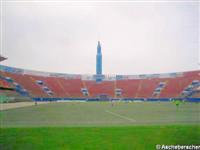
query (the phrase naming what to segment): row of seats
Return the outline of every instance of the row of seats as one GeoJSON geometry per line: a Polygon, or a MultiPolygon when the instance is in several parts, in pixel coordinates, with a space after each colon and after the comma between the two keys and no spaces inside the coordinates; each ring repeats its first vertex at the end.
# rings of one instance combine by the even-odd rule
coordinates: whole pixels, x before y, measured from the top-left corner
{"type": "MultiPolygon", "coordinates": [[[[17,83],[29,92],[30,97],[61,97],[59,98],[68,97],[97,97],[100,95],[108,95],[109,97],[138,98],[163,98],[180,97],[182,92],[192,81],[196,80],[200,81],[200,71],[196,71],[184,73],[184,76],[180,77],[168,78],[161,78],[139,79],[132,79],[109,81],[103,81],[99,83],[93,80],[69,79],[58,77],[41,76],[22,74],[3,72],[1,70],[1,76],[8,77],[12,79],[13,83],[17,83]],[[155,96],[154,93],[155,90],[162,81],[165,85],[158,95],[155,96]],[[49,95],[44,89],[45,86],[52,91],[52,95],[49,95]],[[88,96],[83,95],[81,89],[87,89],[88,93],[88,96]],[[115,90],[120,88],[121,94],[116,96],[115,90]],[[42,81],[43,85],[42,86],[37,83],[37,81],[42,81]]],[[[0,80],[0,86],[11,86],[4,80],[0,80]]]]}
{"type": "Polygon", "coordinates": [[[43,97],[47,97],[47,94],[37,85],[35,81],[32,77],[31,75],[25,75],[13,73],[4,72],[2,73],[5,77],[9,78],[8,77],[12,79],[13,80],[13,84],[17,83],[18,84],[28,91],[31,97],[36,97],[38,96],[43,97]]]}
{"type": "Polygon", "coordinates": [[[114,82],[112,81],[104,81],[100,83],[98,83],[95,81],[83,81],[85,85],[85,88],[89,89],[88,90],[89,96],[92,97],[98,97],[100,95],[110,95],[108,96],[114,97],[114,82]]]}

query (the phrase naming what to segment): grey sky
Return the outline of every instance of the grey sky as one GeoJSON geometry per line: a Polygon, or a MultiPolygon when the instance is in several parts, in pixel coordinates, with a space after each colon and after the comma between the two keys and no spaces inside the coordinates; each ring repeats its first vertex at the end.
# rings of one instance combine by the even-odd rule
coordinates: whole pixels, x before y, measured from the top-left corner
{"type": "Polygon", "coordinates": [[[198,69],[199,51],[199,3],[195,2],[146,2],[103,3],[95,2],[80,3],[42,2],[29,3],[3,2],[3,40],[1,53],[9,59],[1,64],[29,69],[56,72],[91,74],[95,74],[96,51],[97,41],[100,40],[102,45],[103,61],[103,74],[132,74],[155,73],[182,71],[193,70],[198,69]]]}

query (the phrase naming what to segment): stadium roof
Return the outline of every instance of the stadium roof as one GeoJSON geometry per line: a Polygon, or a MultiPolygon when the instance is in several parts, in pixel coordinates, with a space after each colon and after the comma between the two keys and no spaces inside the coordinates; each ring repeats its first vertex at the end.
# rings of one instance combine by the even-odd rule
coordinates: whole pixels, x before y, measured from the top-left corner
{"type": "Polygon", "coordinates": [[[8,59],[4,57],[0,55],[0,62],[5,60],[8,59]]]}

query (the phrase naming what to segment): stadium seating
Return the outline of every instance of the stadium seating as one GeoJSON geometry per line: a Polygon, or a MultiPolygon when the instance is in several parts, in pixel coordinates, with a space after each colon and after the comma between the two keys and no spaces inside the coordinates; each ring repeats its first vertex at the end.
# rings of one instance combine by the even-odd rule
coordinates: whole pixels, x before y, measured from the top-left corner
{"type": "Polygon", "coordinates": [[[109,97],[114,97],[115,93],[114,95],[114,82],[112,81],[106,81],[98,83],[95,82],[97,81],[85,81],[85,88],[87,88],[89,92],[89,95],[92,97],[97,97],[101,95],[107,95],[109,97]]]}
{"type": "Polygon", "coordinates": [[[83,88],[83,85],[81,79],[69,79],[61,78],[57,78],[57,79],[60,84],[60,86],[62,86],[65,92],[67,97],[83,97],[83,95],[81,91],[81,88],[83,88]]]}
{"type": "Polygon", "coordinates": [[[199,80],[200,78],[200,77],[197,72],[189,72],[185,73],[183,77],[168,78],[166,83],[167,83],[165,88],[162,91],[160,95],[160,97],[165,98],[176,97],[180,97],[181,94],[184,89],[194,80],[199,80]]]}
{"type": "Polygon", "coordinates": [[[51,75],[37,75],[29,73],[1,70],[0,73],[0,87],[8,88],[11,87],[16,89],[17,92],[17,87],[20,87],[23,91],[28,92],[28,95],[33,98],[86,98],[96,98],[102,95],[105,95],[112,98],[164,98],[187,97],[200,97],[200,71],[194,71],[179,73],[168,74],[164,77],[156,76],[144,76],[130,79],[124,76],[119,79],[111,80],[108,79],[104,80],[103,78],[102,82],[96,82],[94,78],[87,79],[83,79],[77,76],[61,76],[51,75]]]}
{"type": "Polygon", "coordinates": [[[63,97],[61,98],[66,97],[68,96],[63,88],[59,83],[57,78],[55,77],[46,77],[38,76],[34,76],[34,78],[38,81],[43,81],[43,82],[46,86],[50,88],[53,93],[53,96],[56,97],[63,97]]]}
{"type": "Polygon", "coordinates": [[[29,92],[32,97],[48,97],[48,95],[36,84],[34,78],[33,80],[32,76],[28,75],[23,75],[15,73],[11,73],[5,72],[5,74],[3,74],[7,77],[9,77],[16,83],[17,83],[29,92]]]}
{"type": "Polygon", "coordinates": [[[140,87],[140,85],[142,81],[143,80],[117,80],[116,83],[116,88],[121,89],[122,91],[122,97],[131,98],[133,97],[137,97],[137,93],[140,87]]]}
{"type": "Polygon", "coordinates": [[[152,78],[154,79],[145,79],[141,80],[141,82],[138,90],[137,95],[136,97],[141,98],[151,98],[153,94],[154,90],[157,86],[160,81],[158,80],[160,79],[156,79],[152,78]]]}

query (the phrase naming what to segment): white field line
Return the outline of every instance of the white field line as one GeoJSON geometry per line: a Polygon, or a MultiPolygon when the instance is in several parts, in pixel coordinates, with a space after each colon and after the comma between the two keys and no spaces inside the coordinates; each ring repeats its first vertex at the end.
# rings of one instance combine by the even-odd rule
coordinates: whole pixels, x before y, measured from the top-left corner
{"type": "Polygon", "coordinates": [[[115,116],[122,118],[131,122],[135,122],[137,121],[133,119],[119,114],[117,113],[115,113],[107,110],[104,112],[106,112],[115,116]]]}

